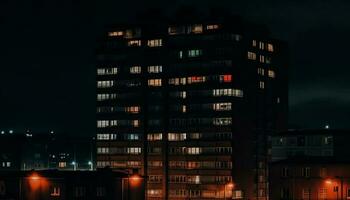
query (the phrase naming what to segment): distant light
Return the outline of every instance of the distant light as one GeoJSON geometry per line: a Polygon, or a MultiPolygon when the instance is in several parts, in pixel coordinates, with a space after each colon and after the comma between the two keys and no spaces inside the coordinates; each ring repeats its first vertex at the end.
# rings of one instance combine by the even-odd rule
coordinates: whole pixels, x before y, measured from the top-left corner
{"type": "Polygon", "coordinates": [[[53,134],[54,134],[54,131],[51,130],[50,133],[53,134]]]}
{"type": "Polygon", "coordinates": [[[92,162],[90,161],[87,163],[90,165],[92,165],[92,162]]]}
{"type": "Polygon", "coordinates": [[[328,179],[324,182],[326,182],[326,184],[332,184],[332,180],[328,179]]]}
{"type": "Polygon", "coordinates": [[[5,131],[1,131],[1,134],[5,134],[5,131]]]}
{"type": "Polygon", "coordinates": [[[9,133],[12,134],[13,134],[13,130],[9,130],[9,133]]]}
{"type": "Polygon", "coordinates": [[[325,126],[325,129],[329,129],[330,127],[327,123],[325,126]]]}
{"type": "Polygon", "coordinates": [[[76,165],[76,162],[74,161],[73,160],[72,165],[76,165]]]}

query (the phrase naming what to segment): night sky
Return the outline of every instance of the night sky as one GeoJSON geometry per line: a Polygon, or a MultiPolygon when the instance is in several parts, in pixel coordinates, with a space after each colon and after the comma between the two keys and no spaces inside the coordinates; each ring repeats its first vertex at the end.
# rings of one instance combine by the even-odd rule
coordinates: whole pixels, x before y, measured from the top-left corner
{"type": "Polygon", "coordinates": [[[0,129],[29,129],[36,131],[54,130],[60,132],[83,135],[93,135],[95,124],[95,59],[94,50],[98,36],[102,33],[103,27],[114,22],[126,21],[144,9],[156,7],[169,13],[181,5],[192,5],[204,11],[211,7],[224,7],[246,19],[266,24],[270,28],[273,37],[287,41],[290,46],[289,92],[290,108],[290,128],[321,128],[328,122],[331,128],[350,128],[349,118],[350,114],[350,67],[349,63],[350,29],[350,1],[342,0],[299,0],[277,1],[270,0],[192,1],[160,1],[64,0],[0,0],[0,129]]]}

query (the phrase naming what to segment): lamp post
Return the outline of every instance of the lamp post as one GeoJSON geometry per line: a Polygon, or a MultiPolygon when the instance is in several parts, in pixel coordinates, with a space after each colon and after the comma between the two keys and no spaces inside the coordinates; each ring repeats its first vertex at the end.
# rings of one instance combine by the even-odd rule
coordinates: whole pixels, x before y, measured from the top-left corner
{"type": "Polygon", "coordinates": [[[93,165],[92,161],[88,161],[88,165],[90,166],[90,170],[93,171],[93,165]]]}
{"type": "Polygon", "coordinates": [[[224,190],[224,200],[226,200],[226,188],[229,188],[231,191],[231,196],[232,194],[232,190],[234,186],[235,185],[231,182],[230,182],[226,184],[225,183],[224,190]]]}
{"type": "Polygon", "coordinates": [[[73,167],[73,170],[76,171],[77,169],[77,164],[74,160],[72,163],[73,167]]]}

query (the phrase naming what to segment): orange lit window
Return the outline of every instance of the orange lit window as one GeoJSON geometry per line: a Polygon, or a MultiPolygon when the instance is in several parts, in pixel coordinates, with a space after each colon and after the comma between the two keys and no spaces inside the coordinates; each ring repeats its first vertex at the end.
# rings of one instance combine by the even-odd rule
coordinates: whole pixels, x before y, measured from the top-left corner
{"type": "Polygon", "coordinates": [[[124,32],[122,31],[112,31],[114,32],[110,32],[109,31],[108,36],[111,37],[123,36],[124,32]]]}
{"type": "Polygon", "coordinates": [[[220,78],[220,82],[232,82],[232,75],[221,75],[220,78]]]}

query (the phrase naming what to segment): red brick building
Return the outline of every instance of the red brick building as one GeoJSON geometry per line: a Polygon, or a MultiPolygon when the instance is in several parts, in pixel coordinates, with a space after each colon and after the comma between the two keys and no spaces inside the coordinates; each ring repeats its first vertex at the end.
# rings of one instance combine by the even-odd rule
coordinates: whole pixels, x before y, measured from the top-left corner
{"type": "Polygon", "coordinates": [[[290,199],[297,200],[305,199],[309,200],[314,199],[326,199],[328,200],[337,199],[341,200],[346,199],[350,199],[350,161],[341,161],[338,159],[323,157],[324,158],[308,157],[297,157],[271,163],[270,170],[270,199],[290,199]]]}

